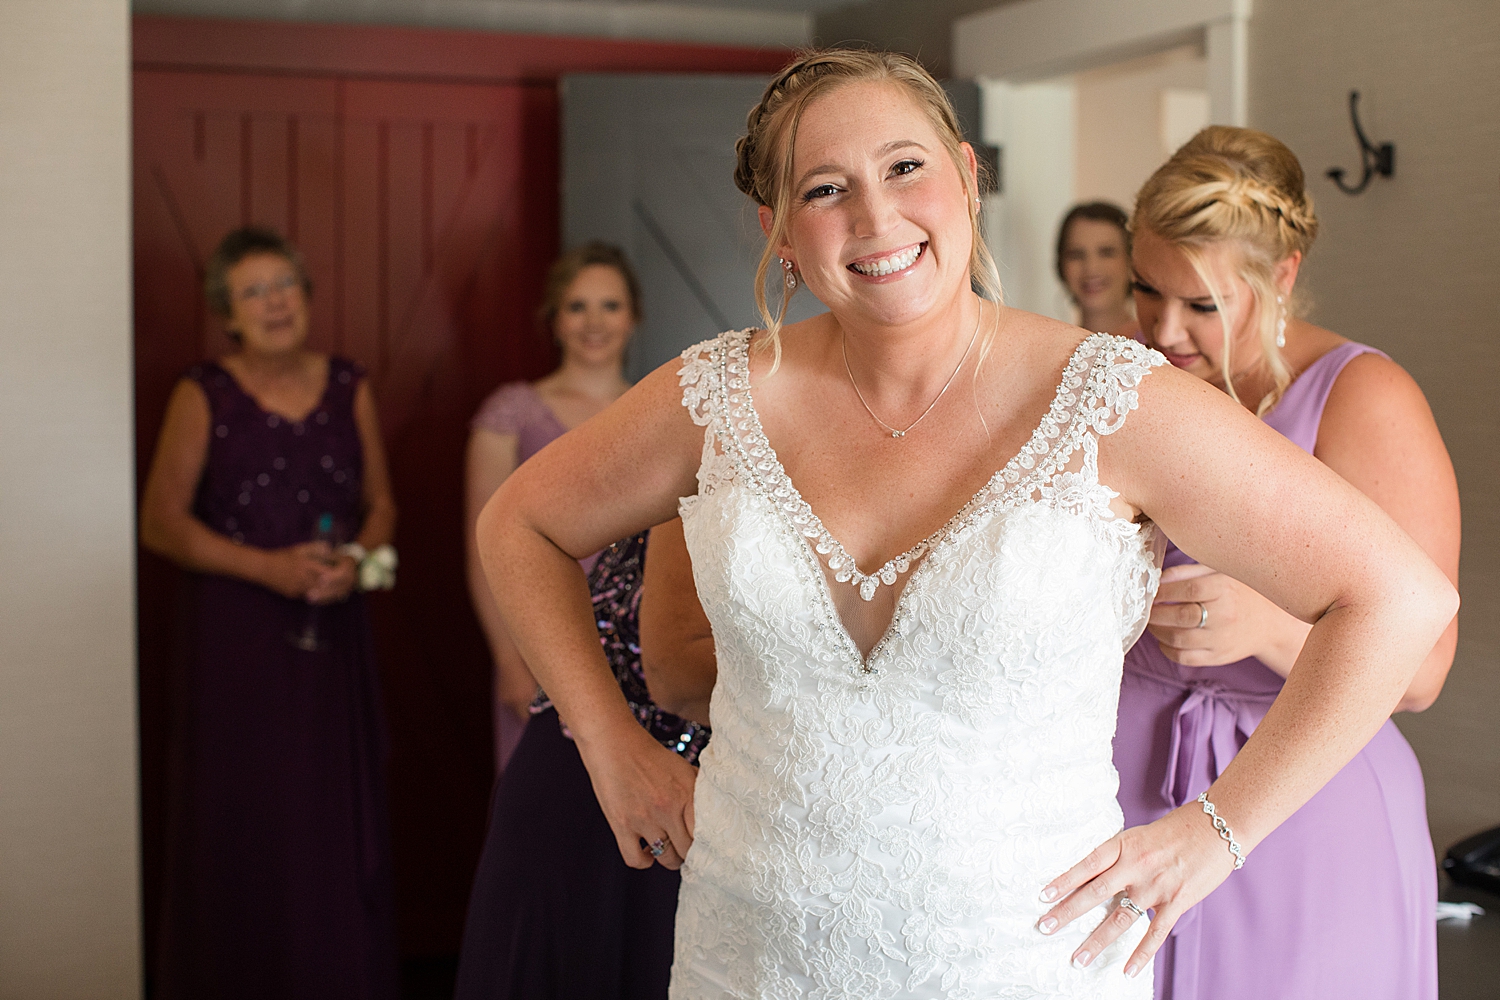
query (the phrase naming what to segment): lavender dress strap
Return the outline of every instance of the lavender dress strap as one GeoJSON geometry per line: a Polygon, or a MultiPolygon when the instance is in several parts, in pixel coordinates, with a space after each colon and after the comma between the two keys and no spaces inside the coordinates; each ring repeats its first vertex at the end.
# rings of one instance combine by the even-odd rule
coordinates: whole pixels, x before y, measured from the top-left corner
{"type": "Polygon", "coordinates": [[[1350,361],[1363,354],[1375,354],[1385,358],[1385,353],[1366,345],[1349,341],[1327,352],[1307,367],[1287,389],[1283,397],[1264,418],[1264,422],[1310,454],[1314,452],[1323,411],[1336,380],[1350,361]]]}

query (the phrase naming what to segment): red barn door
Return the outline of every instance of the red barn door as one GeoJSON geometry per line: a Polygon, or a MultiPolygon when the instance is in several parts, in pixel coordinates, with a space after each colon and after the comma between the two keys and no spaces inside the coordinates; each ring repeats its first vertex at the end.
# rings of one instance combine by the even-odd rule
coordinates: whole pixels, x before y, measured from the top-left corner
{"type": "MultiPolygon", "coordinates": [[[[461,476],[468,420],[484,395],[504,380],[541,376],[554,362],[551,344],[531,323],[547,267],[559,250],[558,74],[592,70],[767,71],[781,65],[785,52],[375,28],[140,18],[135,21],[134,113],[137,431],[139,475],[145,476],[168,393],[182,370],[229,347],[204,308],[200,289],[203,261],[226,231],[247,223],[269,225],[287,234],[304,251],[314,283],[312,338],[318,348],[347,355],[368,367],[381,415],[399,507],[400,587],[376,600],[377,635],[392,743],[391,778],[400,934],[406,956],[443,955],[456,951],[469,885],[483,833],[491,776],[488,654],[469,606],[462,567],[461,476]]],[[[174,570],[144,553],[140,567],[142,771],[148,946],[155,927],[161,859],[164,749],[171,723],[166,680],[174,570]]]]}

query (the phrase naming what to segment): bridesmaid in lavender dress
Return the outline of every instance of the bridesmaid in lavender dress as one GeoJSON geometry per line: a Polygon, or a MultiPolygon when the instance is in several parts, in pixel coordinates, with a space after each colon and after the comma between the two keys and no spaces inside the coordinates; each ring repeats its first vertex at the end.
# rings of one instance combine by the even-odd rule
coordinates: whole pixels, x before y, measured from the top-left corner
{"type": "MultiPolygon", "coordinates": [[[[1318,226],[1295,155],[1270,135],[1215,126],[1198,134],[1149,180],[1138,197],[1134,221],[1135,301],[1144,339],[1175,365],[1215,384],[1374,499],[1456,580],[1460,512],[1453,469],[1425,399],[1411,378],[1384,354],[1293,317],[1288,306],[1299,267],[1318,226]]],[[[1419,763],[1398,729],[1389,720],[1363,751],[1315,796],[1260,844],[1243,868],[1180,919],[1156,960],[1156,995],[1163,1000],[1261,1000],[1273,998],[1436,1000],[1435,871],[1419,763]]],[[[1127,826],[1147,823],[1196,798],[1214,781],[1266,715],[1311,628],[1253,591],[1170,546],[1149,630],[1127,654],[1114,751],[1127,826]]],[[[1436,699],[1455,653],[1456,619],[1424,663],[1399,708],[1419,712],[1436,699]]]]}
{"type": "Polygon", "coordinates": [[[395,518],[373,397],[358,365],[308,350],[307,280],[296,251],[274,233],[247,228],[228,235],[207,267],[207,297],[240,347],[224,359],[192,368],[171,398],[142,502],[142,544],[185,568],[178,624],[164,909],[154,993],[164,1000],[395,1000],[397,980],[386,790],[384,728],[369,618],[357,585],[357,549],[333,547],[343,541],[373,549],[391,540],[395,518]]]}
{"type": "MultiPolygon", "coordinates": [[[[594,241],[569,251],[552,265],[538,319],[551,331],[562,353],[561,365],[536,383],[514,382],[500,386],[483,402],[472,423],[466,470],[466,533],[467,573],[471,598],[489,643],[495,668],[493,705],[495,762],[497,776],[520,740],[537,684],[506,632],[477,557],[473,531],[478,512],[513,470],[555,439],[606,407],[629,388],[623,374],[624,353],[640,317],[639,284],[629,261],[618,248],[594,241]]],[[[587,571],[592,557],[583,561],[587,571]]]]}

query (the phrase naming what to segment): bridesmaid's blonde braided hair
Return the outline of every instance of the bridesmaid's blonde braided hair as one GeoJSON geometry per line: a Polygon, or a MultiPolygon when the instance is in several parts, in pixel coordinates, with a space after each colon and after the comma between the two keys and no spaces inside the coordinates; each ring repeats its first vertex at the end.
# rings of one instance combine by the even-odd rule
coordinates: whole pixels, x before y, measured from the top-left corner
{"type": "MultiPolygon", "coordinates": [[[[1295,252],[1308,254],[1319,227],[1300,163],[1288,147],[1263,131],[1212,125],[1196,134],[1151,176],[1138,194],[1131,226],[1134,233],[1146,229],[1180,248],[1208,287],[1221,316],[1225,334],[1221,366],[1227,391],[1234,399],[1229,332],[1235,321],[1199,251],[1205,246],[1230,240],[1240,251],[1238,274],[1252,289],[1259,345],[1276,386],[1260,403],[1259,412],[1264,415],[1280,398],[1293,377],[1276,342],[1279,312],[1274,267],[1295,252]]],[[[1289,315],[1296,303],[1286,306],[1289,315]]]]}

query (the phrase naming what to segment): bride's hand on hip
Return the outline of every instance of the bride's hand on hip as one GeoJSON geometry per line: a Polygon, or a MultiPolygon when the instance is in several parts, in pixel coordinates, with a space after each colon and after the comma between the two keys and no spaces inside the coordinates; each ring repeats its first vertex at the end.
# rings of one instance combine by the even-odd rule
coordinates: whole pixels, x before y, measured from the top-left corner
{"type": "Polygon", "coordinates": [[[642,870],[657,862],[672,870],[680,868],[693,840],[693,798],[697,769],[653,739],[631,719],[628,728],[619,727],[607,737],[578,744],[594,790],[626,864],[642,870]]]}
{"type": "Polygon", "coordinates": [[[1217,887],[1232,872],[1235,859],[1195,801],[1150,824],[1126,829],[1095,849],[1087,857],[1042,890],[1043,901],[1061,900],[1038,921],[1037,928],[1050,935],[1095,908],[1120,896],[1109,914],[1074,953],[1071,960],[1080,968],[1088,965],[1148,910],[1153,910],[1148,932],[1126,963],[1125,975],[1133,976],[1148,965],[1181,915],[1217,887]]]}

